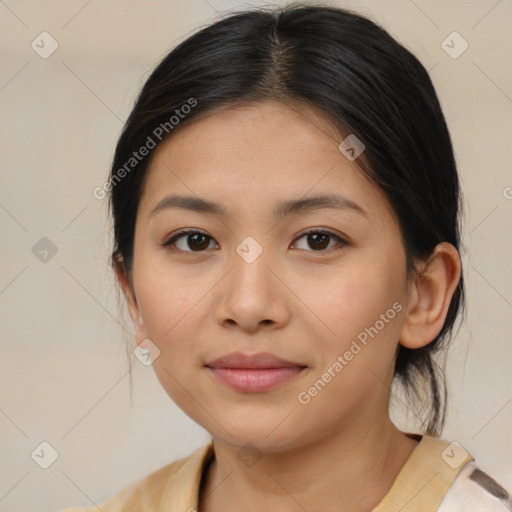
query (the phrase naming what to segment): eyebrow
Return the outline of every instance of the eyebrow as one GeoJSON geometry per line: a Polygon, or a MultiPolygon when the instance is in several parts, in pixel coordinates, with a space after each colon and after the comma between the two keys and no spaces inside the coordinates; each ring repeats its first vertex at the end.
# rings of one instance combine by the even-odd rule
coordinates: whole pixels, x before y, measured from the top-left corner
{"type": "MultiPolygon", "coordinates": [[[[275,217],[283,217],[290,214],[296,214],[314,211],[321,209],[338,209],[351,211],[368,218],[368,214],[363,208],[353,201],[342,195],[331,193],[310,197],[290,200],[279,203],[275,208],[273,213],[275,217]]],[[[225,216],[227,212],[223,206],[217,203],[204,199],[192,196],[174,195],[169,195],[161,200],[150,213],[150,217],[161,211],[174,208],[208,214],[221,215],[225,216]]]]}

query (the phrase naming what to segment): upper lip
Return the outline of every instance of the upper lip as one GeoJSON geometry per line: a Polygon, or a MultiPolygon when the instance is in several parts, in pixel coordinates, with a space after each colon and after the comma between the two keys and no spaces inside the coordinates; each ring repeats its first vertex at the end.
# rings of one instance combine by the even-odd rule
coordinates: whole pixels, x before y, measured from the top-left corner
{"type": "Polygon", "coordinates": [[[263,352],[250,355],[239,352],[233,352],[220,357],[206,364],[205,366],[213,368],[249,369],[264,369],[290,367],[305,367],[305,365],[282,359],[268,352],[263,352]]]}

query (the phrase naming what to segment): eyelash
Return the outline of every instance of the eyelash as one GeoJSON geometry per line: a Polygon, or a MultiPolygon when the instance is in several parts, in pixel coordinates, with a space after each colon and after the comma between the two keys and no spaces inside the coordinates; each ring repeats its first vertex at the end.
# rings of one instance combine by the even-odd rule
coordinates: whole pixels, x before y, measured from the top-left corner
{"type": "MultiPolygon", "coordinates": [[[[214,239],[202,231],[194,230],[188,230],[184,229],[175,233],[166,239],[161,245],[161,246],[176,252],[193,253],[198,253],[205,252],[205,250],[199,251],[184,251],[180,249],[171,248],[182,236],[198,234],[203,235],[211,240],[214,239]]],[[[320,228],[310,228],[299,235],[295,240],[298,240],[310,234],[325,234],[338,240],[338,245],[344,246],[349,244],[348,242],[335,233],[329,230],[320,228]]],[[[305,252],[322,253],[329,253],[334,250],[336,250],[336,247],[330,249],[314,250],[310,250],[305,252]]]]}

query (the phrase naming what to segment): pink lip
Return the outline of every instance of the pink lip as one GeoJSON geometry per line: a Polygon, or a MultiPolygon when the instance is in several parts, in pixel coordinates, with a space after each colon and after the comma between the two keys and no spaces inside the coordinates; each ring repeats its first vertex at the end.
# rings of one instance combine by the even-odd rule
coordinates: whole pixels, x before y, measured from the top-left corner
{"type": "Polygon", "coordinates": [[[245,392],[260,392],[269,390],[291,379],[303,371],[307,367],[301,364],[284,360],[269,353],[261,353],[252,355],[248,355],[238,352],[234,352],[210,362],[205,365],[218,379],[235,390],[245,392]]]}

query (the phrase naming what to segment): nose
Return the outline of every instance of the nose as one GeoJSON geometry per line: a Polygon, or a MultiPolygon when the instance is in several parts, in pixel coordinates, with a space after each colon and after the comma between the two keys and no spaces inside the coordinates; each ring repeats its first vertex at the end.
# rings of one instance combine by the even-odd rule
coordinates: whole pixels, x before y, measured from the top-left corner
{"type": "Polygon", "coordinates": [[[237,326],[244,331],[253,332],[261,328],[272,329],[283,327],[289,320],[291,312],[290,301],[290,291],[286,284],[284,272],[269,248],[265,248],[254,260],[241,250],[235,253],[230,260],[231,268],[222,280],[218,289],[215,313],[217,322],[225,327],[230,326],[237,326]]]}

